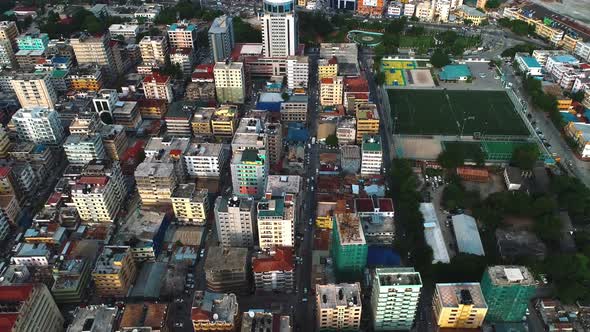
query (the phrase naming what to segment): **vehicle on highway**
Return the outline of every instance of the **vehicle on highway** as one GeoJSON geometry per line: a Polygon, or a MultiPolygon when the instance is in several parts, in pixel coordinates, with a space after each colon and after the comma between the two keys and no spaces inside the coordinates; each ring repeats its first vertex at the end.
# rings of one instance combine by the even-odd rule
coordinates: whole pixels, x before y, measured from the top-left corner
{"type": "Polygon", "coordinates": [[[185,325],[181,322],[177,322],[173,325],[176,327],[182,327],[185,325]]]}

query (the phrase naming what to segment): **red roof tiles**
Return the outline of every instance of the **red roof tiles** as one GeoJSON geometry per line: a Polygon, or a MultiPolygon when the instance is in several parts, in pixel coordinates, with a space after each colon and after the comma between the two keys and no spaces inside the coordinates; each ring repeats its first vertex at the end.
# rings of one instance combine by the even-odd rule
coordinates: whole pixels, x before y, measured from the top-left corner
{"type": "Polygon", "coordinates": [[[288,247],[281,247],[275,249],[275,253],[273,256],[266,258],[254,258],[252,262],[253,272],[258,273],[262,272],[279,271],[290,271],[294,269],[293,254],[292,248],[288,247]]]}
{"type": "Polygon", "coordinates": [[[147,75],[144,79],[144,83],[150,83],[165,84],[169,82],[170,81],[170,77],[166,75],[161,74],[157,72],[153,72],[151,75],[147,75]]]}
{"type": "Polygon", "coordinates": [[[11,171],[11,167],[7,166],[3,167],[0,167],[0,178],[3,178],[9,175],[11,171]]]}

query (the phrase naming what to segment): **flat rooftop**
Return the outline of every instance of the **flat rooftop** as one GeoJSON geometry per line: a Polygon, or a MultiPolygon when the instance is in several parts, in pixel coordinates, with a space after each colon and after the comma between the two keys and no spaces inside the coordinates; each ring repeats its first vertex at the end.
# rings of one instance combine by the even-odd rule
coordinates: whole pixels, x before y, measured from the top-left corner
{"type": "Polygon", "coordinates": [[[105,247],[97,260],[93,273],[104,274],[112,274],[117,273],[121,270],[122,266],[121,262],[127,255],[131,255],[129,247],[125,246],[108,246],[105,247]]]}
{"type": "Polygon", "coordinates": [[[486,308],[488,307],[486,303],[479,283],[474,282],[472,283],[436,283],[436,291],[438,294],[438,299],[443,307],[450,308],[455,308],[459,306],[459,304],[471,304],[476,308],[486,308]]]}
{"type": "Polygon", "coordinates": [[[316,285],[316,292],[320,308],[321,309],[336,309],[339,307],[362,307],[360,285],[358,282],[353,284],[342,283],[340,284],[316,285]]]}
{"type": "Polygon", "coordinates": [[[510,286],[514,285],[533,286],[537,284],[533,276],[530,272],[525,266],[509,265],[498,265],[496,266],[491,266],[487,268],[486,272],[489,276],[493,284],[497,286],[510,286]]]}
{"type": "Polygon", "coordinates": [[[98,332],[111,331],[114,329],[119,311],[118,307],[111,307],[104,305],[90,305],[83,308],[77,307],[74,312],[74,317],[72,322],[68,327],[67,332],[78,332],[82,331],[89,332],[98,332]]]}
{"type": "Polygon", "coordinates": [[[207,198],[208,194],[208,189],[197,189],[195,183],[188,183],[186,184],[179,184],[177,188],[174,191],[172,197],[175,198],[187,198],[194,202],[203,202],[207,198]]]}
{"type": "Polygon", "coordinates": [[[342,245],[359,245],[366,244],[365,238],[361,223],[359,218],[356,214],[350,213],[341,213],[334,216],[336,220],[337,229],[339,234],[340,241],[342,245]]]}
{"type": "Polygon", "coordinates": [[[452,216],[452,222],[453,228],[457,241],[457,245],[459,252],[476,255],[483,256],[485,255],[483,247],[476,222],[474,218],[464,214],[452,216]]]}
{"type": "Polygon", "coordinates": [[[421,286],[422,284],[420,273],[415,271],[414,268],[376,268],[375,271],[379,285],[383,287],[388,286],[421,286]]]}
{"type": "Polygon", "coordinates": [[[163,177],[170,178],[174,171],[174,165],[171,163],[166,163],[154,162],[147,160],[149,161],[145,161],[138,165],[134,173],[135,177],[146,177],[150,176],[157,177],[163,177]]]}
{"type": "Polygon", "coordinates": [[[218,246],[214,246],[209,248],[204,268],[205,271],[212,271],[217,273],[225,271],[238,271],[245,270],[247,265],[248,249],[244,248],[226,248],[218,246]]]}
{"type": "Polygon", "coordinates": [[[266,192],[271,194],[273,196],[280,196],[286,194],[291,194],[298,195],[301,189],[301,184],[302,178],[298,175],[269,175],[267,178],[266,192]]]}
{"type": "Polygon", "coordinates": [[[233,324],[238,314],[238,302],[235,294],[226,294],[209,292],[205,291],[206,292],[196,292],[193,301],[193,306],[191,314],[192,320],[201,321],[214,321],[212,320],[231,323],[233,324]]]}

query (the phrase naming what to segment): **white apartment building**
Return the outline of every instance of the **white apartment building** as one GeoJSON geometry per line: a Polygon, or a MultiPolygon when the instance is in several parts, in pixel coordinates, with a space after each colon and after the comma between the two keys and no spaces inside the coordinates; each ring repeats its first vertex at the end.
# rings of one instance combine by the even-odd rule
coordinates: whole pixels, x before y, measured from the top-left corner
{"type": "Polygon", "coordinates": [[[343,101],[343,88],[344,88],[342,76],[338,76],[333,78],[324,78],[320,80],[320,104],[323,106],[328,106],[341,105],[343,101]]]}
{"type": "Polygon", "coordinates": [[[254,246],[254,234],[255,202],[251,197],[240,197],[236,196],[228,197],[219,196],[216,200],[214,209],[217,232],[219,241],[223,247],[243,247],[245,248],[254,246]]]}
{"type": "Polygon", "coordinates": [[[412,3],[405,3],[403,9],[403,16],[407,17],[411,17],[414,16],[416,9],[416,5],[412,3]]]}
{"type": "Polygon", "coordinates": [[[262,32],[263,53],[265,57],[285,57],[295,55],[298,47],[298,32],[297,19],[295,11],[295,2],[291,0],[263,0],[263,10],[259,15],[262,32]]]}
{"type": "Polygon", "coordinates": [[[163,75],[156,72],[146,76],[143,81],[144,93],[147,99],[154,99],[167,100],[169,104],[172,102],[174,97],[169,76],[163,75]]]}
{"type": "Polygon", "coordinates": [[[361,175],[376,175],[381,174],[381,170],[383,158],[382,146],[380,137],[376,135],[364,135],[363,137],[361,151],[361,175]]]}
{"type": "Polygon", "coordinates": [[[270,249],[274,247],[294,247],[294,239],[295,209],[296,205],[293,199],[289,198],[272,198],[270,199],[262,199],[257,206],[257,218],[259,245],[260,249],[270,249]]]}
{"type": "Polygon", "coordinates": [[[11,81],[11,85],[19,101],[20,105],[24,108],[37,107],[54,108],[55,104],[57,101],[57,94],[50,79],[51,73],[46,72],[41,74],[25,73],[17,74],[11,81]]]}
{"type": "Polygon", "coordinates": [[[447,22],[449,21],[449,17],[451,10],[451,4],[449,1],[441,0],[440,1],[436,1],[435,14],[437,17],[439,22],[447,22]]]}
{"type": "Polygon", "coordinates": [[[45,144],[61,144],[64,137],[64,130],[59,119],[58,113],[52,109],[37,107],[30,108],[22,108],[13,115],[11,122],[14,126],[17,134],[20,140],[29,142],[45,144]]]}
{"type": "Polygon", "coordinates": [[[415,12],[415,16],[421,21],[432,21],[434,14],[434,9],[430,1],[426,1],[422,2],[419,2],[416,6],[415,12]]]}
{"type": "Polygon", "coordinates": [[[344,283],[338,284],[316,285],[316,325],[319,330],[359,330],[362,310],[362,302],[360,284],[357,282],[353,284],[346,284],[344,283]]]}
{"type": "Polygon", "coordinates": [[[77,38],[70,38],[70,44],[74,51],[75,56],[79,66],[86,64],[98,65],[108,71],[110,77],[123,72],[123,68],[117,66],[117,63],[115,63],[112,51],[109,45],[110,38],[108,33],[101,36],[92,36],[82,32],[77,38]]]}
{"type": "Polygon", "coordinates": [[[16,61],[15,54],[12,47],[10,40],[4,40],[0,39],[0,68],[7,68],[11,69],[15,67],[16,65],[16,61]]]}
{"type": "Polygon", "coordinates": [[[376,268],[373,275],[371,302],[373,317],[373,326],[376,331],[407,330],[411,330],[415,319],[419,299],[422,286],[421,278],[419,273],[414,271],[414,268],[376,268]]]}
{"type": "Polygon", "coordinates": [[[162,6],[158,4],[144,4],[134,13],[134,17],[137,19],[144,19],[148,21],[153,21],[155,18],[160,12],[162,8],[162,6]]]}
{"type": "Polygon", "coordinates": [[[13,50],[17,50],[17,42],[16,40],[19,34],[18,28],[15,21],[1,21],[0,24],[0,40],[9,40],[13,48],[13,50]]]}
{"type": "Polygon", "coordinates": [[[192,49],[196,48],[197,31],[197,27],[193,24],[189,23],[185,21],[181,21],[173,24],[169,26],[167,31],[170,48],[178,48],[176,49],[188,48],[192,49]]]}
{"type": "Polygon", "coordinates": [[[144,36],[141,40],[139,44],[141,56],[144,64],[155,64],[162,67],[166,62],[166,58],[169,52],[167,40],[165,36],[144,36]]]}
{"type": "Polygon", "coordinates": [[[214,143],[191,143],[187,152],[183,157],[186,171],[189,177],[194,178],[198,177],[200,178],[204,177],[219,178],[222,170],[226,169],[229,161],[230,151],[228,144],[214,143]]]}
{"type": "Polygon", "coordinates": [[[98,223],[109,222],[113,222],[122,204],[122,200],[117,193],[117,187],[116,180],[107,176],[82,176],[72,188],[71,192],[72,198],[81,220],[85,222],[94,222],[98,223]]]}
{"type": "Polygon", "coordinates": [[[119,36],[123,36],[126,39],[135,38],[139,32],[139,25],[133,24],[113,24],[109,27],[109,31],[111,35],[111,36],[115,37],[121,35],[119,36]]]}
{"type": "Polygon", "coordinates": [[[102,141],[102,137],[97,134],[84,135],[76,134],[72,134],[66,138],[65,142],[63,145],[66,156],[70,164],[79,164],[83,165],[95,159],[106,159],[106,153],[102,141]]]}
{"type": "Polygon", "coordinates": [[[300,87],[307,88],[308,84],[309,70],[309,64],[307,56],[295,56],[287,58],[287,86],[289,89],[302,88],[300,87]]]}
{"type": "Polygon", "coordinates": [[[179,66],[184,75],[190,75],[193,70],[195,60],[193,50],[189,48],[182,49],[174,49],[170,54],[170,60],[171,64],[179,66]]]}
{"type": "Polygon", "coordinates": [[[177,220],[182,224],[199,225],[205,225],[207,219],[207,215],[209,210],[208,191],[207,189],[197,189],[195,183],[190,183],[186,184],[180,184],[175,190],[171,198],[173,210],[177,220]]]}
{"type": "Polygon", "coordinates": [[[403,5],[403,4],[399,2],[391,1],[388,6],[387,9],[387,15],[393,17],[398,17],[402,15],[403,5]]]}
{"type": "Polygon", "coordinates": [[[584,61],[590,61],[590,42],[586,42],[578,41],[575,48],[574,53],[584,61]]]}
{"type": "Polygon", "coordinates": [[[217,100],[221,103],[232,103],[243,104],[245,97],[245,75],[243,62],[217,62],[214,67],[214,75],[217,100]]]}
{"type": "Polygon", "coordinates": [[[255,254],[252,260],[252,269],[254,276],[254,280],[256,289],[268,292],[280,292],[291,293],[294,288],[294,274],[295,266],[293,258],[294,254],[292,248],[282,247],[278,247],[263,253],[255,254]]]}
{"type": "Polygon", "coordinates": [[[288,101],[282,102],[280,107],[281,119],[282,122],[305,122],[307,118],[308,100],[308,95],[291,95],[288,101]]]}
{"type": "Polygon", "coordinates": [[[13,265],[38,266],[43,266],[47,267],[49,264],[49,260],[51,256],[51,251],[45,243],[24,243],[20,242],[22,243],[17,244],[16,252],[10,259],[10,263],[13,265]]]}
{"type": "Polygon", "coordinates": [[[138,191],[143,205],[170,205],[173,191],[176,187],[178,181],[176,171],[173,162],[159,162],[150,160],[145,161],[138,165],[134,173],[138,191]]]}

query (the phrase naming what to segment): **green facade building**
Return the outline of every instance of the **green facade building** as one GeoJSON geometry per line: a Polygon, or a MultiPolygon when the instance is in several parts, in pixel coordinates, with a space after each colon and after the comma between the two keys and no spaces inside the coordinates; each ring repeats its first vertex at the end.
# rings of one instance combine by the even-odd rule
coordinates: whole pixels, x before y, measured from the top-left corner
{"type": "Polygon", "coordinates": [[[368,246],[366,242],[359,218],[356,214],[347,213],[336,214],[333,219],[332,240],[331,253],[334,263],[336,275],[339,280],[350,280],[360,276],[366,267],[368,250],[368,246]]]}
{"type": "Polygon", "coordinates": [[[529,300],[534,296],[536,284],[535,279],[525,266],[493,266],[487,268],[483,276],[481,283],[482,292],[489,307],[486,317],[486,321],[491,322],[517,322],[521,321],[525,315],[529,300]]]}

